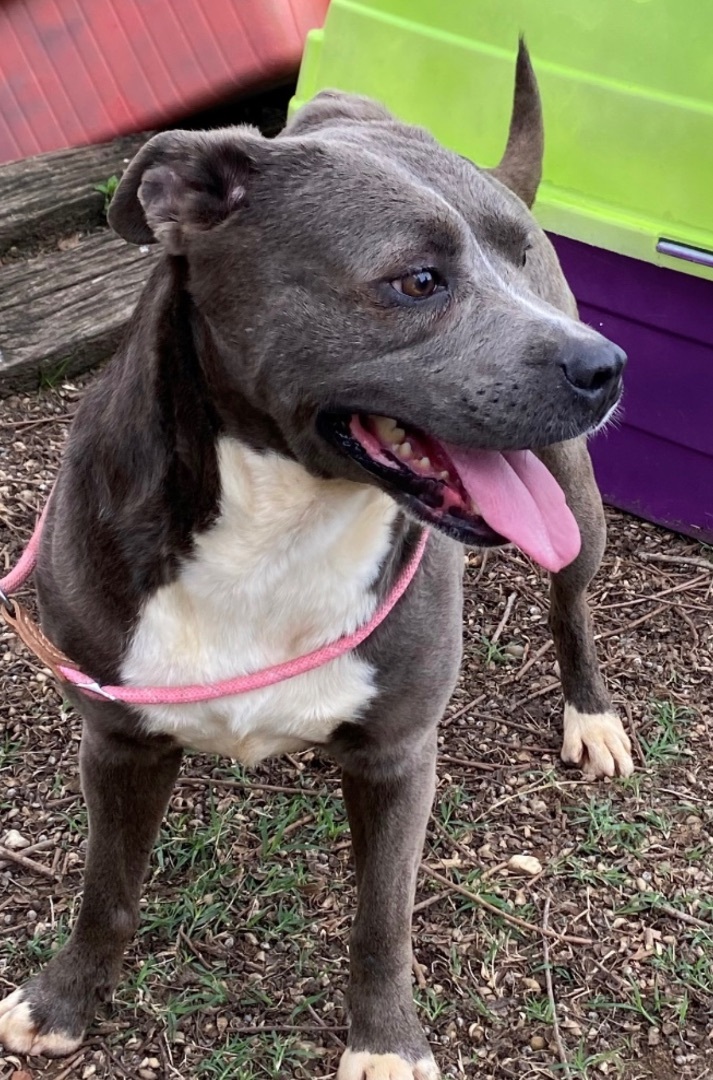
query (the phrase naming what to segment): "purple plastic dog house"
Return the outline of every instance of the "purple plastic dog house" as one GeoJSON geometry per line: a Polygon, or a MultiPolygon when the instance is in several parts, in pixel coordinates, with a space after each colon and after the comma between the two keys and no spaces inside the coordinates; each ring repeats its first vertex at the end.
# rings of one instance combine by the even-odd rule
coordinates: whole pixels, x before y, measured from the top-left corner
{"type": "Polygon", "coordinates": [[[561,237],[553,237],[565,273],[579,303],[581,318],[622,346],[632,359],[626,371],[626,389],[621,417],[614,430],[598,434],[590,443],[596,474],[606,502],[706,541],[713,541],[713,283],[561,237]]]}

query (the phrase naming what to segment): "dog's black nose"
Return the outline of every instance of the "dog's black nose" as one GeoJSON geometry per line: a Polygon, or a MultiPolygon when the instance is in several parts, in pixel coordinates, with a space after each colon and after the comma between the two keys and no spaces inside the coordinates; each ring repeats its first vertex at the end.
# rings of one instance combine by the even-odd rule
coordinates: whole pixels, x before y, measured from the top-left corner
{"type": "Polygon", "coordinates": [[[604,391],[611,389],[619,380],[627,359],[623,350],[613,343],[603,338],[599,340],[575,342],[567,346],[560,360],[560,364],[567,379],[578,391],[597,397],[604,391]]]}

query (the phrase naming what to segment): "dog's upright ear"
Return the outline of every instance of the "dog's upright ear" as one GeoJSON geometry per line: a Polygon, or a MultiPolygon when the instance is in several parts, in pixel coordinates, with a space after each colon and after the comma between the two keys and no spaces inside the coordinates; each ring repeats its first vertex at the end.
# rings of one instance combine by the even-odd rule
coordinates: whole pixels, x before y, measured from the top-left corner
{"type": "Polygon", "coordinates": [[[111,201],[107,215],[111,227],[127,241],[138,244],[161,243],[171,255],[185,254],[186,242],[192,233],[211,229],[246,202],[250,174],[255,168],[255,152],[263,136],[254,128],[229,128],[209,132],[173,131],[157,134],[143,147],[128,166],[111,201]]]}
{"type": "Polygon", "coordinates": [[[300,135],[318,128],[346,122],[356,123],[393,121],[394,117],[383,105],[371,99],[358,95],[331,89],[326,89],[317,93],[311,100],[304,104],[289,121],[281,134],[285,136],[300,135]]]}
{"type": "Polygon", "coordinates": [[[525,42],[521,36],[518,49],[513,107],[507,143],[502,160],[490,173],[521,198],[529,208],[533,205],[541,178],[544,147],[544,135],[541,102],[536,78],[525,42]]]}

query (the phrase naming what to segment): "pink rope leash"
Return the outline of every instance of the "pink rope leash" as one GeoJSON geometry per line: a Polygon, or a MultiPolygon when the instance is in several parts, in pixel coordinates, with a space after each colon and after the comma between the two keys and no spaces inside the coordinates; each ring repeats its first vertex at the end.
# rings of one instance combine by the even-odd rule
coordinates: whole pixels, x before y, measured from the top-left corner
{"type": "Polygon", "coordinates": [[[4,577],[0,579],[0,593],[8,597],[19,590],[31,576],[36,566],[38,550],[43,527],[49,504],[46,504],[36,525],[30,540],[22,554],[16,566],[4,577]]]}
{"type": "MultiPolygon", "coordinates": [[[[351,651],[368,638],[385,619],[401,598],[416,574],[424,553],[428,539],[428,530],[424,529],[414,552],[391,591],[368,622],[352,633],[302,656],[255,672],[210,684],[143,687],[101,685],[74,667],[59,665],[58,669],[66,680],[89,695],[95,695],[132,705],[151,705],[196,703],[244,693],[274,685],[315,669],[351,651]]],[[[24,584],[35,569],[40,538],[47,508],[45,507],[28,545],[15,568],[0,581],[0,601],[3,594],[8,597],[24,584]]]]}

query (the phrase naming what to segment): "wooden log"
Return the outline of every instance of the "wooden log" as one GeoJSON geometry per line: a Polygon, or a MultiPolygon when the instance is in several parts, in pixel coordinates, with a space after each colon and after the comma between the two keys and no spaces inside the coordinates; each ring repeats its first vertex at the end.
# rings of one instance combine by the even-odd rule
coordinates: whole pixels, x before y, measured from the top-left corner
{"type": "Polygon", "coordinates": [[[71,250],[42,255],[24,262],[12,262],[0,268],[0,395],[35,389],[43,382],[50,383],[65,375],[76,374],[111,356],[116,347],[145,281],[158,256],[158,247],[142,248],[128,244],[106,229],[82,240],[71,250]]]}
{"type": "Polygon", "coordinates": [[[40,155],[0,167],[0,258],[12,248],[35,250],[73,232],[92,229],[105,223],[104,210],[104,195],[95,189],[97,184],[105,183],[112,175],[121,175],[126,163],[146,140],[147,134],[123,137],[104,144],[40,155]]]}

